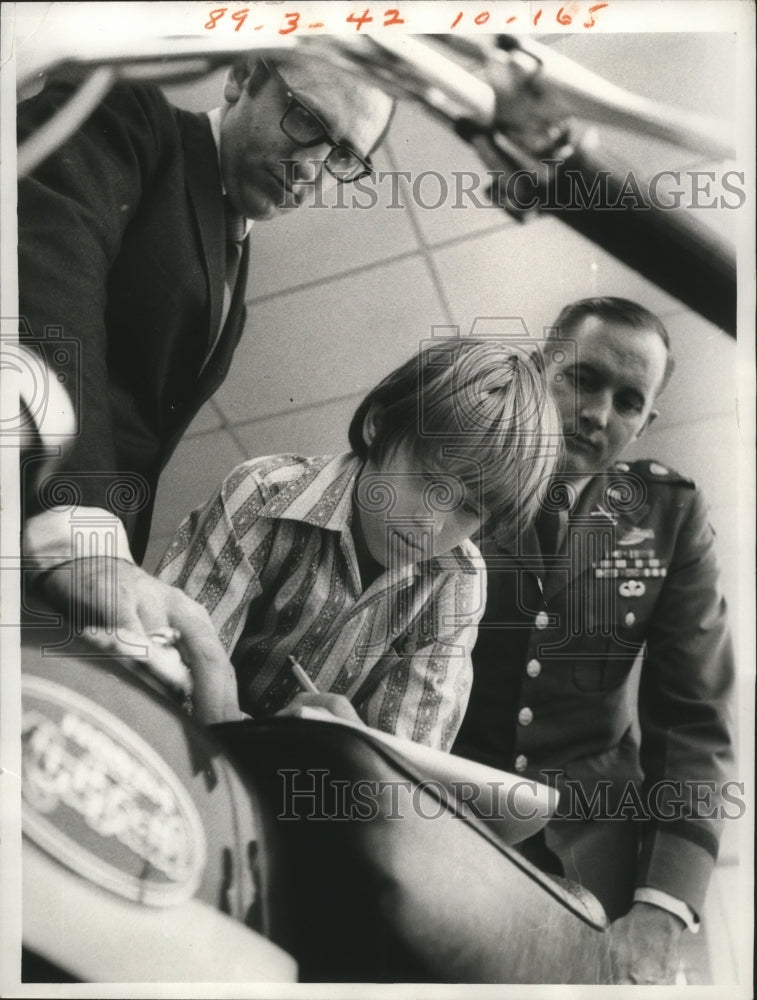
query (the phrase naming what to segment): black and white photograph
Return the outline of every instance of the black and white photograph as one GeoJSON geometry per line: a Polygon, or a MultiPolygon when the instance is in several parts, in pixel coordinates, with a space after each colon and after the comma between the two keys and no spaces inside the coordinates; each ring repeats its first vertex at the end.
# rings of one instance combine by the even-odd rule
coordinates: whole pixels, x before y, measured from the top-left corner
{"type": "Polygon", "coordinates": [[[0,78],[0,996],[11,997],[417,998],[581,996],[592,987],[665,987],[652,996],[753,997],[755,593],[755,7],[749,0],[402,0],[395,6],[346,2],[202,2],[2,3],[0,78]]]}

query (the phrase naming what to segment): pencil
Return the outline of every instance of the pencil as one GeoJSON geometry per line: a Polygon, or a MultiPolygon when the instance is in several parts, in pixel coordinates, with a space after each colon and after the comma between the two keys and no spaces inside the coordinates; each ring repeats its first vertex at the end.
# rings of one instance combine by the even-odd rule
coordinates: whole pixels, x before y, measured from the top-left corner
{"type": "Polygon", "coordinates": [[[313,694],[319,694],[320,692],[318,688],[294,656],[290,655],[288,657],[294,675],[301,686],[307,692],[313,694]]]}

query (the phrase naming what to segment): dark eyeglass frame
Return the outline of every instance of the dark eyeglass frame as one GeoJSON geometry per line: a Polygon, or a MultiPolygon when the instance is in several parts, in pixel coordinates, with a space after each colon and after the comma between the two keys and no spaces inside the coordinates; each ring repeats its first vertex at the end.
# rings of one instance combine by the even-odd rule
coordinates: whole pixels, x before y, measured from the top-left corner
{"type": "Polygon", "coordinates": [[[284,90],[288,99],[287,107],[279,123],[282,132],[291,140],[303,148],[309,148],[326,142],[331,145],[331,150],[324,160],[324,168],[340,183],[352,183],[374,173],[374,166],[369,156],[362,156],[350,145],[333,137],[320,117],[292,91],[275,66],[261,58],[260,62],[265,68],[269,75],[277,81],[284,90]],[[303,141],[287,129],[285,120],[295,106],[311,118],[320,130],[320,135],[309,141],[303,141]],[[330,167],[329,160],[337,149],[345,151],[361,165],[354,174],[346,177],[330,167]]]}

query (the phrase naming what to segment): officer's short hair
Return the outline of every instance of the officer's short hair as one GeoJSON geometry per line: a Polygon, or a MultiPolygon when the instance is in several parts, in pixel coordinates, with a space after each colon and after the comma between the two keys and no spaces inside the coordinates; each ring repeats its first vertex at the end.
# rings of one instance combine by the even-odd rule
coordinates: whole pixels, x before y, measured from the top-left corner
{"type": "Polygon", "coordinates": [[[541,367],[528,352],[502,339],[455,338],[427,340],[411,358],[381,381],[364,399],[354,414],[349,429],[349,442],[354,453],[363,460],[369,459],[379,466],[400,444],[409,446],[421,472],[446,472],[455,475],[491,516],[516,534],[529,524],[538,510],[539,495],[561,455],[560,420],[541,367]],[[378,416],[375,436],[369,445],[363,438],[364,420],[372,407],[378,416]]]}
{"type": "Polygon", "coordinates": [[[669,333],[658,316],[634,301],[618,297],[589,297],[566,305],[561,311],[548,335],[548,339],[568,336],[579,324],[583,319],[594,316],[606,322],[621,323],[637,329],[649,329],[658,333],[666,348],[667,354],[666,365],[662,382],[657,394],[663,390],[669,381],[675,366],[669,333]]]}

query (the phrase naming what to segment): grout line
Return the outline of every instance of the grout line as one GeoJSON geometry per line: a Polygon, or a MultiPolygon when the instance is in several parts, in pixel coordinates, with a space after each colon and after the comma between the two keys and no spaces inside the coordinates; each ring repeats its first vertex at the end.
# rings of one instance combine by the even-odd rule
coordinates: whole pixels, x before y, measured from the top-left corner
{"type": "Polygon", "coordinates": [[[409,259],[420,254],[419,248],[415,248],[374,261],[356,266],[318,278],[285,287],[281,289],[246,299],[245,304],[249,306],[266,302],[292,293],[314,288],[342,279],[355,276],[372,270],[409,259]]]}
{"type": "Polygon", "coordinates": [[[340,271],[333,272],[328,275],[257,296],[246,299],[246,304],[251,305],[268,301],[285,294],[313,288],[331,281],[353,276],[375,268],[389,265],[409,258],[416,255],[427,255],[439,250],[443,250],[465,244],[482,237],[490,236],[504,228],[511,228],[516,224],[505,218],[501,222],[474,232],[457,235],[432,242],[427,241],[414,214],[412,207],[408,201],[408,209],[413,230],[419,244],[415,249],[400,252],[396,254],[340,271]]]}
{"type": "Polygon", "coordinates": [[[229,425],[226,430],[229,435],[232,439],[235,445],[240,451],[245,461],[252,457],[249,453],[246,447],[243,446],[236,432],[235,428],[238,428],[244,425],[229,425]]]}
{"type": "Polygon", "coordinates": [[[278,418],[308,411],[322,409],[332,404],[348,400],[362,398],[365,394],[362,390],[310,404],[305,404],[289,409],[271,413],[245,421],[227,424],[224,429],[229,435],[246,459],[250,457],[246,448],[242,443],[236,432],[265,422],[266,420],[278,418]]]}
{"type": "Polygon", "coordinates": [[[243,461],[247,461],[250,457],[246,448],[242,444],[234,429],[234,425],[228,425],[226,428],[226,432],[232,440],[239,452],[243,461]]]}
{"type": "MultiPolygon", "coordinates": [[[[419,256],[424,259],[429,269],[435,288],[443,303],[450,325],[453,319],[444,288],[433,260],[433,253],[467,244],[477,240],[489,237],[505,229],[511,228],[516,224],[506,219],[501,223],[470,233],[463,234],[434,242],[427,242],[410,203],[408,203],[408,210],[413,230],[419,245],[418,247],[320,277],[246,299],[245,304],[249,306],[265,303],[290,294],[315,288],[332,282],[359,275],[377,268],[384,267],[419,256]]],[[[684,307],[672,308],[657,314],[664,320],[697,313],[684,307]]],[[[618,260],[613,255],[599,248],[604,253],[613,260],[618,260]]],[[[672,298],[669,293],[663,293],[672,298]]]]}
{"type": "MultiPolygon", "coordinates": [[[[492,235],[505,229],[511,229],[518,224],[514,221],[509,221],[506,216],[503,220],[496,224],[472,232],[444,238],[438,241],[424,243],[431,252],[442,250],[468,243],[479,238],[484,238],[492,235]]],[[[505,215],[504,210],[502,210],[502,215],[505,215]]]]}
{"type": "Polygon", "coordinates": [[[202,429],[196,431],[189,434],[185,434],[180,441],[193,441],[219,432],[228,430],[228,426],[223,419],[221,425],[210,428],[202,429]]]}
{"type": "Polygon", "coordinates": [[[353,392],[332,397],[314,402],[302,404],[278,411],[274,411],[245,420],[228,424],[230,428],[238,428],[245,427],[268,420],[316,409],[321,409],[332,404],[356,398],[363,398],[368,390],[358,390],[353,392]]]}
{"type": "MultiPolygon", "coordinates": [[[[443,308],[448,325],[454,325],[454,316],[442,281],[440,277],[430,248],[412,206],[412,199],[408,199],[408,206],[409,219],[434,286],[443,308]]],[[[391,149],[387,148],[386,153],[392,169],[396,171],[398,167],[396,160],[391,149]]]]}
{"type": "Polygon", "coordinates": [[[215,397],[213,395],[207,402],[210,408],[214,410],[216,414],[221,420],[223,423],[224,415],[215,401],[215,397]]]}

